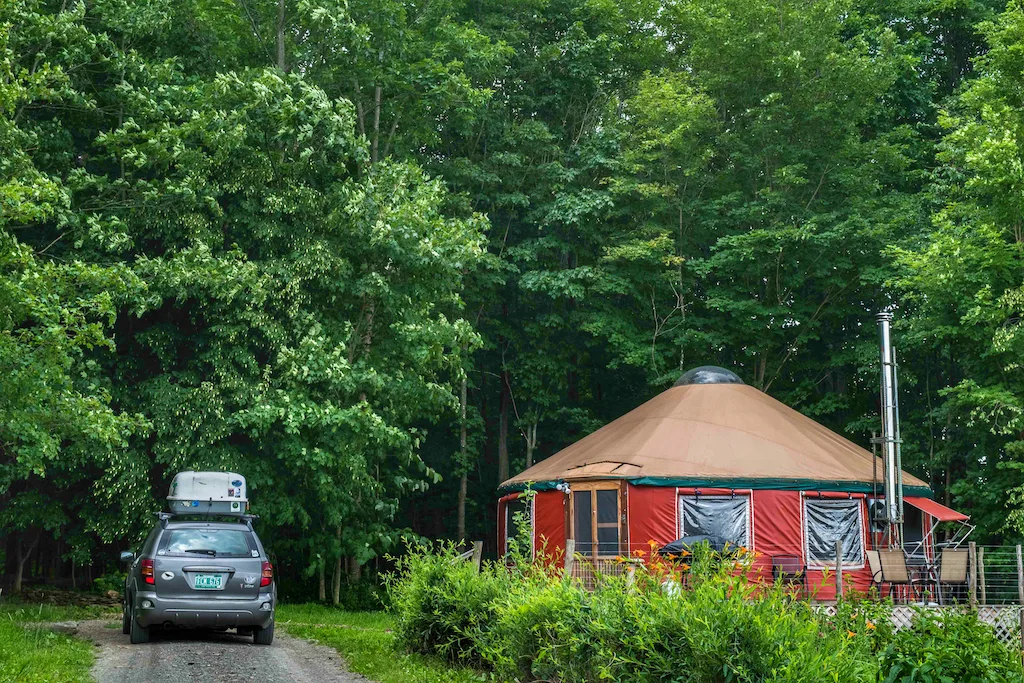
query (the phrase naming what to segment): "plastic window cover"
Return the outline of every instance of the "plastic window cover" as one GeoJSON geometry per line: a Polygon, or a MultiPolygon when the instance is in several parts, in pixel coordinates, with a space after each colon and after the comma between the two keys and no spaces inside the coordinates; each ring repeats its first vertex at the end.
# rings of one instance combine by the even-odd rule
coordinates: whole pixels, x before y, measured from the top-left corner
{"type": "Polygon", "coordinates": [[[750,495],[679,495],[679,503],[680,537],[699,535],[719,536],[736,545],[750,548],[750,495]]]}
{"type": "Polygon", "coordinates": [[[509,538],[516,538],[516,531],[513,531],[513,517],[516,513],[523,512],[527,513],[527,522],[530,527],[530,547],[529,551],[532,556],[534,548],[534,538],[533,521],[534,517],[533,508],[535,502],[532,496],[530,498],[520,497],[507,501],[505,509],[505,523],[504,527],[505,535],[505,545],[506,553],[510,551],[509,544],[509,538]]]}
{"type": "Polygon", "coordinates": [[[808,566],[812,568],[835,567],[835,545],[838,540],[843,541],[843,560],[844,568],[856,569],[864,567],[864,535],[862,505],[862,499],[820,499],[804,498],[804,526],[805,544],[808,566]]]}

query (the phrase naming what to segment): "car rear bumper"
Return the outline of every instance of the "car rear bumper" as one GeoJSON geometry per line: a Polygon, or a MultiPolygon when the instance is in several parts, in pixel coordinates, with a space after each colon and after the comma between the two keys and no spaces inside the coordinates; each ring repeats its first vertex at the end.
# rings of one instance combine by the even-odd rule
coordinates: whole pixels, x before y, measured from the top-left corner
{"type": "Polygon", "coordinates": [[[153,592],[140,592],[134,596],[132,608],[134,617],[140,625],[145,627],[168,624],[179,627],[218,628],[247,627],[267,627],[274,619],[275,597],[270,593],[262,594],[254,600],[194,599],[178,599],[160,598],[153,592]],[[269,603],[270,609],[260,609],[264,603],[269,603]],[[147,600],[152,607],[142,606],[147,600]]]}

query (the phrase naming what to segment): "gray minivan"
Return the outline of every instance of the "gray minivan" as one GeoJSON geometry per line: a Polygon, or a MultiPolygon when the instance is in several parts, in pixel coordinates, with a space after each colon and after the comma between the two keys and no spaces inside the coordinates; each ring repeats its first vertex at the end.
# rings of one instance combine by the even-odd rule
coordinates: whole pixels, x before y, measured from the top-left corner
{"type": "Polygon", "coordinates": [[[217,629],[235,628],[239,634],[251,634],[256,644],[270,645],[273,639],[276,590],[272,565],[248,517],[235,521],[187,521],[162,513],[160,523],[153,529],[139,553],[122,552],[122,559],[131,563],[126,577],[123,606],[123,630],[133,644],[149,642],[152,628],[195,627],[217,629]]]}

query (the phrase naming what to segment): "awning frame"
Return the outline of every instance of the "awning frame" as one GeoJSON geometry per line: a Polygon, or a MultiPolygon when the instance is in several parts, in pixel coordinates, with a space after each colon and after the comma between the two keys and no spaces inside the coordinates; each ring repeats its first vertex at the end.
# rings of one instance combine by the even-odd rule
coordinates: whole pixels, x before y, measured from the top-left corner
{"type": "Polygon", "coordinates": [[[938,525],[944,522],[955,523],[959,525],[950,539],[942,543],[941,547],[957,549],[961,546],[975,529],[976,525],[970,523],[969,515],[965,519],[947,520],[942,520],[923,507],[917,505],[909,500],[912,496],[904,499],[905,504],[909,504],[916,508],[933,519],[929,532],[921,541],[906,549],[908,555],[924,554],[931,540],[933,547],[937,548],[941,545],[933,541],[938,525]]]}

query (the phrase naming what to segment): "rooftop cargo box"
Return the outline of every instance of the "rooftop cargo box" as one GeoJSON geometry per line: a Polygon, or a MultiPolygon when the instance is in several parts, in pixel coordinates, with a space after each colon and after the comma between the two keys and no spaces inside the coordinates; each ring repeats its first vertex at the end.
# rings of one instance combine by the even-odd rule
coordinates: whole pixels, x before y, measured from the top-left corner
{"type": "Polygon", "coordinates": [[[170,511],[176,514],[242,515],[248,510],[248,502],[245,478],[237,473],[227,472],[201,472],[188,471],[178,473],[173,479],[167,498],[170,511]]]}

